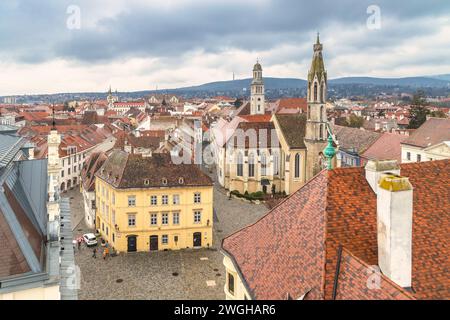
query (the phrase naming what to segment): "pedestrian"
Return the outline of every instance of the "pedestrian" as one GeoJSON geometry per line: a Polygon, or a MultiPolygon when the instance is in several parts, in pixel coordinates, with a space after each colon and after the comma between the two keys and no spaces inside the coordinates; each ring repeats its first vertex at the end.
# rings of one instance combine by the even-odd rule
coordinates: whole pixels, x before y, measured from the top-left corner
{"type": "Polygon", "coordinates": [[[103,252],[103,257],[105,261],[106,259],[106,258],[109,253],[109,248],[107,247],[106,246],[103,252]]]}
{"type": "Polygon", "coordinates": [[[79,238],[77,242],[78,246],[78,250],[81,250],[81,241],[79,238]]]}
{"type": "Polygon", "coordinates": [[[95,258],[96,258],[97,248],[95,248],[93,249],[93,253],[92,257],[95,258]]]}

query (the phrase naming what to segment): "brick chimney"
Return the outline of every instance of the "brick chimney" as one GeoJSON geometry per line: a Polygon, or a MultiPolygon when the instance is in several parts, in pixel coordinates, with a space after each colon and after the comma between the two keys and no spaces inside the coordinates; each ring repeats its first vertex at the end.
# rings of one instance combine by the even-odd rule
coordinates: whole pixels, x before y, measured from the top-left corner
{"type": "Polygon", "coordinates": [[[365,167],[365,171],[366,179],[374,192],[377,193],[378,184],[380,179],[383,174],[391,173],[396,175],[400,175],[400,168],[396,160],[388,160],[378,161],[370,160],[365,167]]]}
{"type": "Polygon", "coordinates": [[[378,251],[378,261],[381,271],[393,281],[402,287],[407,288],[411,287],[412,259],[412,223],[413,201],[413,188],[408,178],[393,174],[386,174],[381,177],[377,190],[377,229],[378,251]]]}

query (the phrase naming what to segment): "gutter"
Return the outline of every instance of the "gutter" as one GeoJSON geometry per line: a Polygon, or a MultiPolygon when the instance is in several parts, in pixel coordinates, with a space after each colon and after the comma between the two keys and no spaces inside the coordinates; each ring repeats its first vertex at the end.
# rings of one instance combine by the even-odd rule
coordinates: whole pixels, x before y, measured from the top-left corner
{"type": "Polygon", "coordinates": [[[229,253],[223,248],[223,243],[224,239],[222,239],[222,242],[220,252],[230,259],[232,262],[246,290],[252,300],[256,300],[253,292],[248,285],[245,278],[242,273],[240,268],[236,262],[233,256],[229,253]]]}
{"type": "Polygon", "coordinates": [[[339,245],[338,252],[338,258],[336,266],[336,270],[334,280],[333,290],[332,295],[332,300],[336,300],[336,297],[338,285],[338,279],[340,271],[340,267],[342,255],[342,251],[343,249],[342,245],[339,245]]]}

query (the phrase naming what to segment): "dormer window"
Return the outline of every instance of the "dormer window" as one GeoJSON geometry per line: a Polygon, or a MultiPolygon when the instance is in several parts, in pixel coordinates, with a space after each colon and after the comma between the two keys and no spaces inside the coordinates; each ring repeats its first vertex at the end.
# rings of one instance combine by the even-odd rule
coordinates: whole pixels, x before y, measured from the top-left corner
{"type": "Polygon", "coordinates": [[[148,179],[144,179],[144,185],[148,186],[150,184],[150,180],[148,179]]]}
{"type": "Polygon", "coordinates": [[[165,178],[163,178],[162,181],[162,185],[166,186],[168,183],[167,179],[165,178]]]}
{"type": "Polygon", "coordinates": [[[184,184],[184,178],[182,177],[180,177],[178,182],[180,183],[178,184],[184,184]]]}

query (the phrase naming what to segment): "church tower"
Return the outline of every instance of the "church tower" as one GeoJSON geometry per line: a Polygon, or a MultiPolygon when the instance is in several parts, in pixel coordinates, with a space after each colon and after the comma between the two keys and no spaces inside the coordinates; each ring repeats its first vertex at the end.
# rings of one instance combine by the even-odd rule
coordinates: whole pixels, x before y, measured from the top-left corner
{"type": "Polygon", "coordinates": [[[253,73],[253,80],[251,84],[251,97],[250,104],[251,108],[250,109],[251,115],[260,114],[265,114],[265,93],[264,84],[262,76],[262,69],[261,65],[258,61],[254,66],[253,73]]]}
{"type": "Polygon", "coordinates": [[[311,67],[308,76],[307,101],[308,105],[307,114],[306,132],[304,141],[307,148],[306,171],[306,179],[309,180],[323,168],[321,162],[322,156],[321,154],[327,144],[327,116],[326,112],[327,74],[324,65],[322,53],[323,46],[320,41],[318,34],[316,43],[313,47],[314,51],[311,67]]]}

